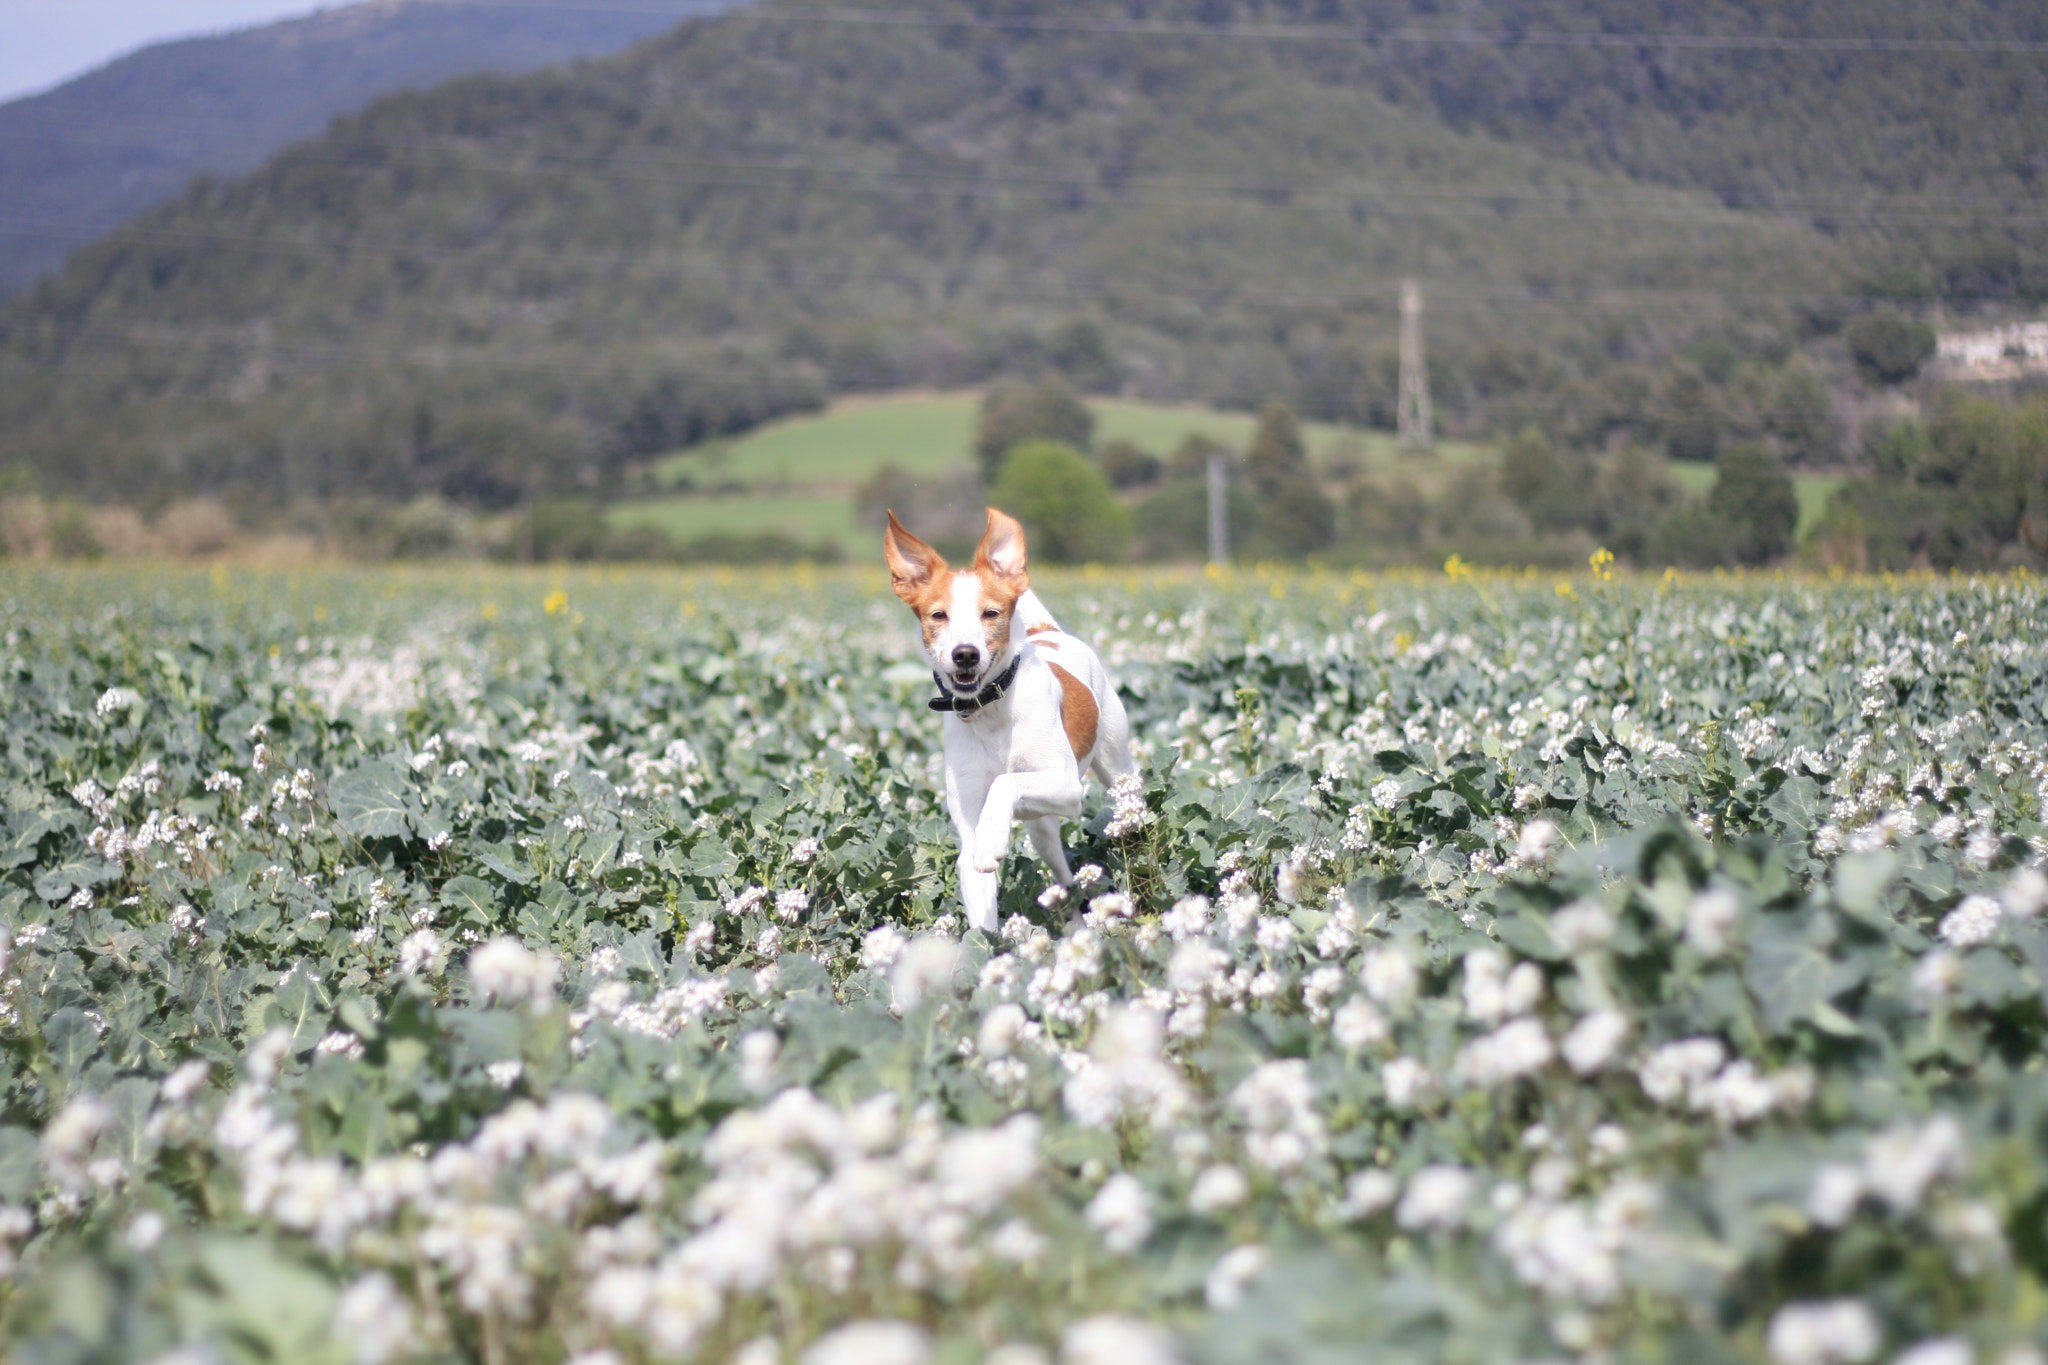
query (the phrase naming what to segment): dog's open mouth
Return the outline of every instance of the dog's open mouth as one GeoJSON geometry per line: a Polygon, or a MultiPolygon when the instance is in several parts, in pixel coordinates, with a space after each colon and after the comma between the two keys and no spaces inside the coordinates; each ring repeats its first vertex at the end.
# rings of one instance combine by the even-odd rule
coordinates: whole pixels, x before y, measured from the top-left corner
{"type": "Polygon", "coordinates": [[[959,670],[955,669],[950,676],[950,680],[954,687],[963,691],[971,691],[981,678],[981,671],[977,669],[959,670]]]}

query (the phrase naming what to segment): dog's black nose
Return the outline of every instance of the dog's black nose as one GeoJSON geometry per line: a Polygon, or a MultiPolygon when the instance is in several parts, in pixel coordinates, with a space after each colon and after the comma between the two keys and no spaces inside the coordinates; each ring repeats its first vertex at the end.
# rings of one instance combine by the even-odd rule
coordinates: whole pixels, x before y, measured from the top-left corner
{"type": "Polygon", "coordinates": [[[956,669],[967,670],[975,666],[979,659],[979,652],[976,647],[969,645],[958,645],[952,652],[952,659],[956,669]]]}

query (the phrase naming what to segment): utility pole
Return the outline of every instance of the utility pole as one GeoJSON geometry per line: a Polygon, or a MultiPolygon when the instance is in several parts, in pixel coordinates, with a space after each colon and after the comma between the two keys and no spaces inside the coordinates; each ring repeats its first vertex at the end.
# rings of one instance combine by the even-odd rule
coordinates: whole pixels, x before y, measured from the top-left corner
{"type": "Polygon", "coordinates": [[[1226,492],[1224,456],[1220,451],[1210,454],[1207,467],[1209,560],[1212,565],[1221,566],[1227,562],[1226,492]]]}
{"type": "Polygon", "coordinates": [[[1401,299],[1400,362],[1397,413],[1397,444],[1403,449],[1427,451],[1433,448],[1432,419],[1422,329],[1423,300],[1420,286],[1412,279],[1403,281],[1401,299]]]}

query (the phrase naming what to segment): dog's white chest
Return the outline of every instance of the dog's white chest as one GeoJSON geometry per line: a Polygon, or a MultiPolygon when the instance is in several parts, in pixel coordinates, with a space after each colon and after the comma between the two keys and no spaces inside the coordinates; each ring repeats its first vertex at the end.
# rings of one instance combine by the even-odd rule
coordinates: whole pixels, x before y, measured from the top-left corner
{"type": "Polygon", "coordinates": [[[1049,669],[1039,660],[1027,659],[1011,692],[1001,703],[966,716],[947,714],[944,726],[944,742],[949,765],[958,764],[982,773],[1041,771],[1074,764],[1058,715],[1058,686],[1049,669]]]}

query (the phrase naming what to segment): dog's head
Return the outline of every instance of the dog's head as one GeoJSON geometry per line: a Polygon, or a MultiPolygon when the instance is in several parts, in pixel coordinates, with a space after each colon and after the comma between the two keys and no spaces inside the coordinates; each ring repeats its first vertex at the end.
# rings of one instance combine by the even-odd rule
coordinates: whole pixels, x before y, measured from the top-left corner
{"type": "Polygon", "coordinates": [[[925,649],[944,687],[962,696],[973,696],[1009,658],[1011,618],[1018,598],[1029,588],[1024,530],[1015,519],[991,507],[987,512],[987,526],[969,569],[952,569],[935,549],[907,532],[890,511],[884,539],[884,553],[895,593],[917,614],[925,649]]]}

